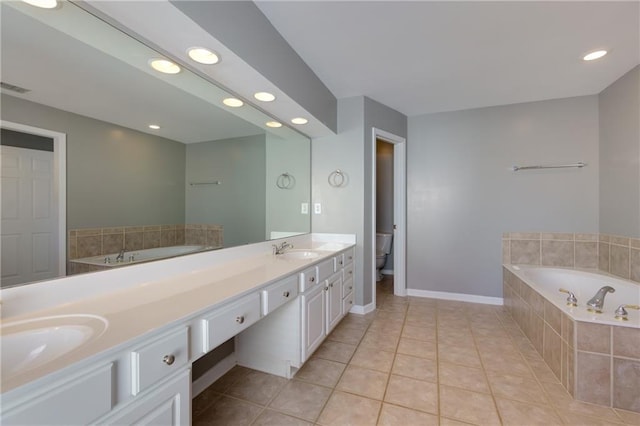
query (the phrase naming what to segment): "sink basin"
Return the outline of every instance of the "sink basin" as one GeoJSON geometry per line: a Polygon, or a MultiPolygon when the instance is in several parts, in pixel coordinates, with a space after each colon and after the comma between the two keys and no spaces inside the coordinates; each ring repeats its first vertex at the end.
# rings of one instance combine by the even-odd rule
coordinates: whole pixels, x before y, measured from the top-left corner
{"type": "Polygon", "coordinates": [[[282,254],[278,255],[279,258],[294,260],[301,260],[314,259],[320,256],[320,253],[314,251],[306,250],[289,250],[282,254]]]}
{"type": "Polygon", "coordinates": [[[92,315],[64,315],[44,317],[2,324],[1,331],[1,363],[2,373],[5,378],[12,377],[41,366],[59,358],[88,342],[94,340],[106,331],[108,324],[107,320],[101,317],[92,315]]]}

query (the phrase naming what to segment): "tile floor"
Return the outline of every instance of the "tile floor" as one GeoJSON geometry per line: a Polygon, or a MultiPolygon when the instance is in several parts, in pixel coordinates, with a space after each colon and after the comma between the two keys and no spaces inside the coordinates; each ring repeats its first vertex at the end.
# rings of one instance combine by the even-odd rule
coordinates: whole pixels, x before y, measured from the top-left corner
{"type": "Polygon", "coordinates": [[[394,297],[392,293],[393,281],[388,278],[380,282],[377,297],[378,311],[366,316],[347,315],[293,379],[289,380],[237,366],[193,400],[193,425],[324,425],[390,425],[411,426],[476,424],[481,425],[597,425],[640,424],[640,414],[575,401],[564,389],[503,307],[431,299],[394,297]]]}

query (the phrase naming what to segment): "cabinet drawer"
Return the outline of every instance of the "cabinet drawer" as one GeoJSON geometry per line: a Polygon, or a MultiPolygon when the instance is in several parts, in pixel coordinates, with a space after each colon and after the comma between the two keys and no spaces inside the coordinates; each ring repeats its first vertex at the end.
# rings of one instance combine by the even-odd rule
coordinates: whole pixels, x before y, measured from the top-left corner
{"type": "Polygon", "coordinates": [[[2,417],[0,422],[4,425],[62,425],[89,424],[112,409],[113,401],[112,381],[113,373],[113,363],[97,368],[93,367],[89,370],[85,370],[68,380],[57,382],[52,386],[40,388],[36,394],[30,395],[29,400],[21,404],[12,406],[3,398],[2,417]]]}
{"type": "Polygon", "coordinates": [[[247,295],[226,307],[221,308],[212,314],[203,319],[203,338],[204,352],[208,352],[227,340],[236,335],[256,322],[260,319],[260,298],[258,292],[247,295]]]}
{"type": "Polygon", "coordinates": [[[343,252],[344,264],[344,266],[346,266],[353,263],[353,262],[355,258],[355,248],[351,248],[343,252]]]}
{"type": "Polygon", "coordinates": [[[261,292],[262,294],[262,314],[266,315],[273,311],[287,302],[295,299],[298,293],[298,277],[294,275],[271,285],[261,292]]]}
{"type": "Polygon", "coordinates": [[[300,292],[304,292],[308,290],[312,287],[319,282],[317,275],[317,268],[314,266],[305,270],[299,274],[300,292]]]}
{"type": "Polygon", "coordinates": [[[350,264],[344,267],[343,272],[343,279],[344,281],[353,280],[353,273],[354,267],[353,263],[350,264]]]}
{"type": "Polygon", "coordinates": [[[353,292],[353,279],[346,279],[343,281],[342,290],[342,298],[346,297],[348,295],[353,292]]]}
{"type": "Polygon", "coordinates": [[[354,292],[352,292],[346,296],[343,300],[343,307],[342,314],[345,315],[350,312],[350,311],[353,306],[353,301],[354,295],[353,297],[354,292]]]}
{"type": "Polygon", "coordinates": [[[317,277],[318,281],[322,282],[335,272],[335,258],[331,258],[322,262],[317,265],[318,272],[317,273],[317,277]]]}
{"type": "Polygon", "coordinates": [[[188,328],[185,327],[164,335],[159,338],[144,344],[131,352],[131,371],[132,375],[131,388],[132,395],[136,395],[149,387],[161,379],[166,377],[175,372],[181,367],[187,364],[189,358],[188,353],[188,328]]]}

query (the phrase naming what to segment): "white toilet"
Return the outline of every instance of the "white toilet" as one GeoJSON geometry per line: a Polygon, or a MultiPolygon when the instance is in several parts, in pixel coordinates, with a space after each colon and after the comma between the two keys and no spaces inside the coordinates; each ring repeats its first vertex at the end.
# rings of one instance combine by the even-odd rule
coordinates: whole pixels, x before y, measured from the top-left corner
{"type": "Polygon", "coordinates": [[[393,234],[389,233],[376,233],[376,263],[377,275],[376,280],[379,281],[382,279],[382,275],[381,271],[385,264],[387,255],[391,252],[391,249],[393,234]]]}

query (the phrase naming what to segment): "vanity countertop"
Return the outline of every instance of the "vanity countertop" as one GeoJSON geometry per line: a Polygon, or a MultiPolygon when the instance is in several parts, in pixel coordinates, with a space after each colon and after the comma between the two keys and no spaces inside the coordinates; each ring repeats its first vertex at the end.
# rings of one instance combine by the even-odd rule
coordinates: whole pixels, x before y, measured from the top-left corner
{"type": "MultiPolygon", "coordinates": [[[[198,255],[211,257],[211,265],[195,269],[179,269],[180,261],[168,263],[173,270],[167,270],[167,278],[138,283],[132,286],[61,304],[10,318],[3,318],[4,327],[16,321],[23,321],[45,317],[55,317],[69,315],[90,315],[104,318],[109,323],[105,331],[99,336],[75,349],[67,354],[45,364],[12,376],[2,375],[2,392],[6,392],[77,363],[89,360],[99,355],[116,350],[135,339],[155,330],[167,328],[179,321],[186,321],[271,283],[304,269],[314,263],[322,261],[354,245],[352,242],[327,242],[308,240],[303,244],[296,244],[296,249],[312,250],[319,252],[319,257],[311,259],[285,259],[270,252],[270,245],[265,245],[261,253],[256,254],[254,249],[252,253],[234,259],[221,262],[216,261],[216,252],[198,255]]],[[[91,285],[93,274],[87,274],[86,285],[91,285]]],[[[162,262],[156,262],[152,267],[167,268],[162,262]]]]}

